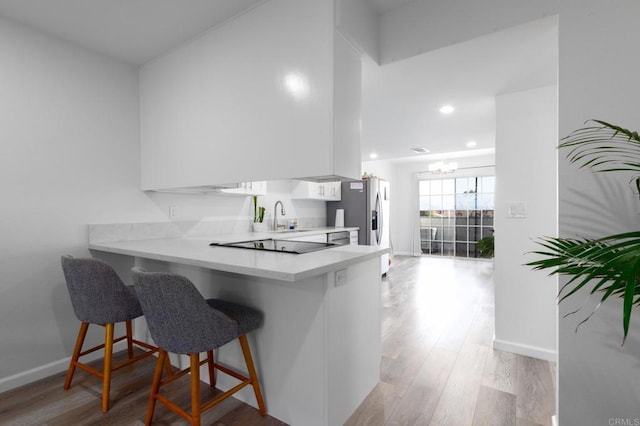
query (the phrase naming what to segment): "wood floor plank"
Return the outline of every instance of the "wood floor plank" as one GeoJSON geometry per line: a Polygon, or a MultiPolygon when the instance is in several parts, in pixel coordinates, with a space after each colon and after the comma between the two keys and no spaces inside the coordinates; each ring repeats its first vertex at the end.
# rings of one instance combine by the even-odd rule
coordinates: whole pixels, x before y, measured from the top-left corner
{"type": "Polygon", "coordinates": [[[542,426],[541,424],[525,419],[520,418],[516,418],[516,426],[542,426]]]}
{"type": "Polygon", "coordinates": [[[358,426],[362,425],[373,426],[381,426],[386,424],[393,411],[395,406],[402,395],[402,391],[395,386],[381,381],[370,393],[359,407],[350,417],[345,424],[345,426],[358,426]]]}
{"type": "Polygon", "coordinates": [[[417,352],[413,353],[404,353],[395,359],[386,357],[382,357],[381,364],[381,371],[380,380],[385,383],[391,384],[399,388],[403,391],[409,387],[415,378],[415,374],[421,367],[427,358],[427,354],[417,352]]]}
{"type": "Polygon", "coordinates": [[[455,363],[457,357],[456,353],[435,347],[416,375],[415,379],[407,391],[403,394],[402,398],[396,405],[393,413],[387,423],[388,426],[415,425],[428,424],[433,414],[455,363]]]}
{"type": "Polygon", "coordinates": [[[453,425],[457,426],[472,425],[476,403],[482,380],[488,349],[484,346],[469,343],[463,346],[457,358],[444,390],[432,417],[431,424],[442,426],[453,425]]]}
{"type": "Polygon", "coordinates": [[[456,306],[454,309],[455,314],[450,318],[448,320],[448,327],[444,329],[436,345],[437,347],[457,352],[461,349],[466,339],[474,318],[478,309],[476,306],[456,306]]]}
{"type": "Polygon", "coordinates": [[[482,384],[488,387],[515,395],[517,391],[517,366],[516,355],[512,353],[494,349],[490,349],[488,353],[482,384]]]}
{"type": "Polygon", "coordinates": [[[478,397],[473,422],[473,426],[516,426],[516,395],[508,393],[485,386],[481,386],[478,397]]]}
{"type": "Polygon", "coordinates": [[[484,305],[480,305],[474,316],[466,338],[467,342],[479,344],[480,345],[491,346],[494,334],[495,324],[494,326],[495,308],[492,306],[484,305]]]}
{"type": "Polygon", "coordinates": [[[549,362],[549,366],[551,374],[552,381],[554,394],[555,396],[557,393],[557,364],[554,362],[549,362]]]}
{"type": "Polygon", "coordinates": [[[519,355],[517,355],[518,382],[517,385],[517,417],[537,423],[546,426],[551,425],[551,418],[555,410],[553,385],[549,366],[548,362],[541,360],[519,355]]]}

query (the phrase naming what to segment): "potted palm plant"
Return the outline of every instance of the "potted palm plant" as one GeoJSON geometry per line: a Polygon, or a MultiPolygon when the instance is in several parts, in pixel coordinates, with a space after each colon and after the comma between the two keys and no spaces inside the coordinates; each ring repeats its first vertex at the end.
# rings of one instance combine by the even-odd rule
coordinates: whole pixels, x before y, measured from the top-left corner
{"type": "MultiPolygon", "coordinates": [[[[624,335],[623,344],[627,338],[633,307],[640,304],[640,231],[633,231],[595,239],[580,239],[553,237],[544,237],[536,241],[542,247],[534,253],[541,258],[526,264],[537,270],[551,269],[551,273],[569,276],[569,280],[560,288],[559,301],[566,299],[584,288],[590,289],[590,294],[599,296],[601,304],[613,296],[623,298],[622,322],[624,335]]],[[[639,173],[631,179],[635,188],[640,194],[640,138],[638,133],[600,120],[589,120],[586,126],[573,132],[561,140],[560,148],[568,150],[567,157],[570,163],[599,172],[617,172],[621,171],[639,173]]],[[[591,318],[592,312],[581,324],[591,318]]]]}

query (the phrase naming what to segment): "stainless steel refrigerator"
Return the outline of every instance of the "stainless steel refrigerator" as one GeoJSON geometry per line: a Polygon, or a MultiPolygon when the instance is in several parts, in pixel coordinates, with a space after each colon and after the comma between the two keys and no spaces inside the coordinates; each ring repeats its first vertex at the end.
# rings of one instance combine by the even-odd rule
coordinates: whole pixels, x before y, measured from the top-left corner
{"type": "MultiPolygon", "coordinates": [[[[335,226],[336,210],[344,209],[344,227],[359,227],[359,245],[375,245],[385,249],[390,247],[389,221],[390,203],[389,182],[376,178],[369,178],[364,180],[346,181],[341,182],[341,201],[335,201],[327,202],[327,226],[335,226]]],[[[390,258],[388,253],[381,257],[381,273],[385,274],[389,270],[390,258]]]]}

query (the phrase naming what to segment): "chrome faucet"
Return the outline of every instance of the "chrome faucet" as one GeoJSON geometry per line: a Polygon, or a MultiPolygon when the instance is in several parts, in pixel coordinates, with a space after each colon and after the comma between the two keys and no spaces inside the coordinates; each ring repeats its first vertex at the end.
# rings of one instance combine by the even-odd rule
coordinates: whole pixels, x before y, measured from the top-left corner
{"type": "Polygon", "coordinates": [[[278,204],[280,204],[281,210],[281,214],[282,216],[286,215],[286,213],[283,204],[280,200],[279,200],[275,203],[274,208],[273,231],[277,231],[278,230],[277,217],[277,208],[278,204]]]}

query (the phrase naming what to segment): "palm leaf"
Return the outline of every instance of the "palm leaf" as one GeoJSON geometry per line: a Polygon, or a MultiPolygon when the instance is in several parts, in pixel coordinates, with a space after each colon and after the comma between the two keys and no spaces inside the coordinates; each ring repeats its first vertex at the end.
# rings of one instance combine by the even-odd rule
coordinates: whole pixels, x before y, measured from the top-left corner
{"type": "Polygon", "coordinates": [[[560,301],[575,294],[582,288],[590,288],[590,295],[601,294],[600,304],[613,295],[623,298],[623,325],[624,337],[623,344],[628,334],[633,305],[640,305],[640,284],[638,279],[640,272],[640,231],[626,233],[609,236],[594,240],[584,240],[550,237],[542,238],[537,241],[542,248],[533,253],[541,258],[526,264],[536,270],[551,269],[550,274],[558,274],[571,276],[570,280],[559,290],[559,297],[560,301]]]}
{"type": "Polygon", "coordinates": [[[592,122],[598,125],[589,126],[576,130],[561,140],[560,148],[568,148],[567,157],[571,163],[577,163],[580,168],[588,167],[597,172],[624,171],[640,172],[640,137],[637,132],[628,130],[601,120],[590,120],[586,123],[592,122]]]}

